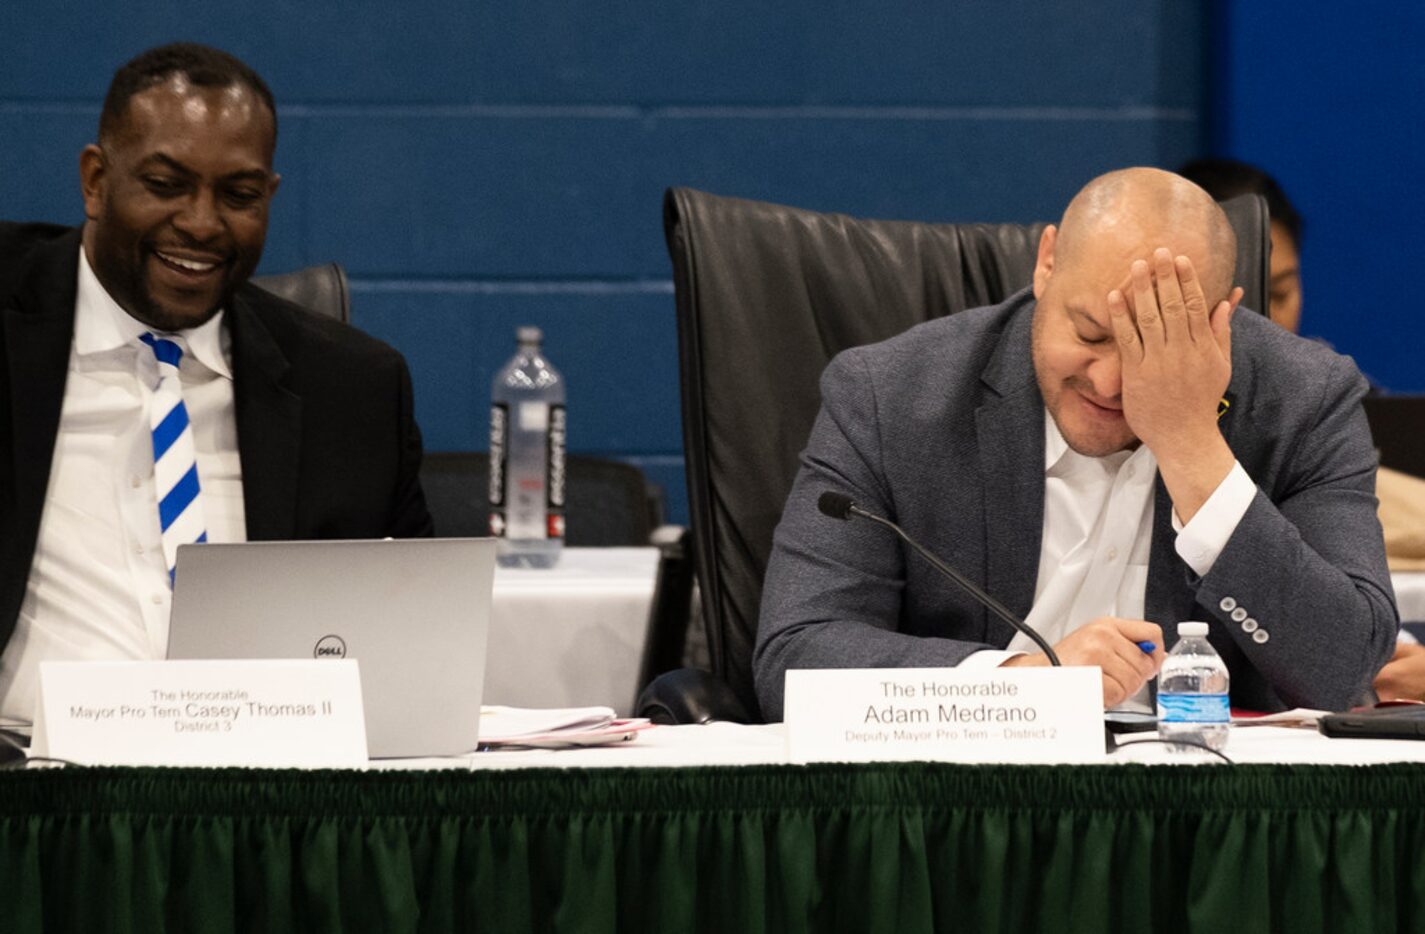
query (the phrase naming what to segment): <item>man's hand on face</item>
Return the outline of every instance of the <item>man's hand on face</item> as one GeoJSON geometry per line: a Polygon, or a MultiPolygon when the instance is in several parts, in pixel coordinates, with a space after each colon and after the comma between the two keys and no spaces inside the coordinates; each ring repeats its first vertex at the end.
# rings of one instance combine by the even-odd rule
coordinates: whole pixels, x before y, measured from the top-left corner
{"type": "MultiPolygon", "coordinates": [[[[1115,706],[1133,695],[1151,678],[1155,676],[1166,656],[1161,627],[1148,621],[1103,617],[1094,620],[1076,630],[1053,647],[1063,665],[1098,665],[1102,671],[1104,708],[1115,706]],[[1138,642],[1151,642],[1156,646],[1152,654],[1144,653],[1138,642]]],[[[1044,654],[1014,656],[1004,663],[1005,667],[1040,666],[1049,664],[1044,654]]]]}
{"type": "Polygon", "coordinates": [[[1160,457],[1217,435],[1217,408],[1231,378],[1231,344],[1230,317],[1243,292],[1239,288],[1209,312],[1201,284],[1187,256],[1173,257],[1166,248],[1157,249],[1150,264],[1142,259],[1132,263],[1129,278],[1132,308],[1123,291],[1114,290],[1107,296],[1111,321],[1121,354],[1124,415],[1136,436],[1160,457]]]}
{"type": "Polygon", "coordinates": [[[1109,292],[1107,304],[1121,359],[1123,414],[1131,430],[1154,453],[1180,520],[1186,524],[1231,470],[1235,460],[1217,428],[1218,405],[1231,379],[1231,317],[1244,291],[1235,287],[1228,297],[1209,310],[1200,282],[1190,260],[1159,247],[1151,261],[1137,260],[1131,266],[1128,287],[1132,302],[1120,289],[1109,292]]]}

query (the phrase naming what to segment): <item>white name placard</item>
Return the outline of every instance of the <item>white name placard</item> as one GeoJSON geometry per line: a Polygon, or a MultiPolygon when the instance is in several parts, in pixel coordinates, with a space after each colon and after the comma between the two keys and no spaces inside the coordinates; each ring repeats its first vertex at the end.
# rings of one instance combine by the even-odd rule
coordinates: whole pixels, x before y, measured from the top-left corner
{"type": "Polygon", "coordinates": [[[367,750],[359,671],[356,660],[211,660],[100,662],[41,662],[38,701],[31,755],[53,757],[87,765],[242,766],[318,768],[366,766],[367,750]]]}
{"type": "Polygon", "coordinates": [[[1054,668],[789,670],[786,674],[784,716],[789,758],[792,762],[844,761],[935,760],[984,763],[1079,763],[1100,760],[1105,756],[1101,676],[1099,667],[1054,668]]]}

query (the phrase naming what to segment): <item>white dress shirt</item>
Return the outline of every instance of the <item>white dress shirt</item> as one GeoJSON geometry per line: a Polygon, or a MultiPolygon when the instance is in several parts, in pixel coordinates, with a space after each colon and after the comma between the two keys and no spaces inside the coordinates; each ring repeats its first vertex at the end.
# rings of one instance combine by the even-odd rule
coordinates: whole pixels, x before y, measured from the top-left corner
{"type": "MultiPolygon", "coordinates": [[[[1025,622],[1053,645],[1095,618],[1107,616],[1143,620],[1153,521],[1157,461],[1146,445],[1098,458],[1084,456],[1070,449],[1049,412],[1045,413],[1045,499],[1040,558],[1034,604],[1025,622]]],[[[1253,500],[1257,489],[1241,465],[1237,464],[1186,526],[1172,515],[1176,552],[1200,577],[1208,573],[1253,500]]],[[[1040,651],[1029,637],[1016,633],[1006,650],[986,650],[970,655],[965,664],[998,665],[1014,655],[1040,651]]],[[[1147,687],[1132,698],[1128,706],[1147,709],[1147,687]]],[[[1166,630],[1179,620],[1156,620],[1166,630]]]]}
{"type": "MultiPolygon", "coordinates": [[[[39,661],[48,660],[162,659],[166,652],[171,597],[157,509],[151,432],[148,412],[159,377],[155,356],[138,338],[150,329],[127,314],[99,284],[81,247],[73,340],[58,432],[34,558],[14,633],[0,656],[0,719],[32,721],[39,661]]],[[[183,394],[193,428],[209,542],[243,541],[246,537],[229,342],[221,311],[208,322],[177,336],[186,348],[179,368],[183,394]]]]}

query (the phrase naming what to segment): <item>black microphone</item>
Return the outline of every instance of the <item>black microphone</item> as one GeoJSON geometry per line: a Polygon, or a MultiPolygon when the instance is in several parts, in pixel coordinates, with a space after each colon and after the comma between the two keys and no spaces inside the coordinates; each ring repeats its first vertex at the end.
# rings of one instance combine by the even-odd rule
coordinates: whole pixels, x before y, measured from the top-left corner
{"type": "Polygon", "coordinates": [[[887,519],[862,509],[847,495],[829,490],[821,494],[818,501],[818,509],[829,517],[847,521],[853,516],[865,519],[889,529],[945,576],[965,590],[983,606],[999,618],[1030,638],[1045,653],[1052,666],[1060,666],[1060,661],[1051,646],[1032,628],[974,583],[934,555],[906,533],[901,527],[887,519]]]}

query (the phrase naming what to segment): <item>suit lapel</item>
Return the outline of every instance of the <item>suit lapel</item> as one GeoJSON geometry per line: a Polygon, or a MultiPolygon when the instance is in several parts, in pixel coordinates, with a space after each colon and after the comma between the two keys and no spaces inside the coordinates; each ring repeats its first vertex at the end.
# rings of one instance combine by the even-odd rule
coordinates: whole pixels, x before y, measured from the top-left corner
{"type": "Polygon", "coordinates": [[[33,523],[37,529],[50,471],[61,412],[74,326],[80,234],[78,230],[44,247],[37,255],[35,264],[9,306],[0,309],[0,325],[4,330],[9,401],[14,438],[12,470],[24,528],[33,523]]]}
{"type": "MultiPolygon", "coordinates": [[[[1177,642],[1175,623],[1200,617],[1196,609],[1191,581],[1192,571],[1177,553],[1175,545],[1177,534],[1172,525],[1172,502],[1160,475],[1156,478],[1152,537],[1144,611],[1145,618],[1163,626],[1166,647],[1170,648],[1177,642]]],[[[1219,405],[1219,425],[1234,453],[1237,449],[1231,430],[1233,410],[1237,397],[1230,389],[1219,405]]]]}
{"type": "Polygon", "coordinates": [[[1188,571],[1175,549],[1176,533],[1172,526],[1172,502],[1160,475],[1155,480],[1154,505],[1148,576],[1144,600],[1144,619],[1158,623],[1163,627],[1166,647],[1170,649],[1176,640],[1175,622],[1189,618],[1190,606],[1183,606],[1184,578],[1188,571]]]}
{"type": "Polygon", "coordinates": [[[287,385],[289,361],[257,309],[249,288],[243,288],[234,296],[229,322],[234,358],[234,388],[239,451],[243,478],[244,507],[248,540],[275,540],[296,538],[297,517],[296,513],[302,407],[301,399],[287,385]]]}
{"type": "MultiPolygon", "coordinates": [[[[1011,320],[981,381],[991,390],[976,413],[978,449],[985,496],[986,585],[989,592],[1022,618],[1032,607],[1037,575],[1044,509],[1044,409],[1033,368],[1030,333],[1034,303],[1030,300],[1011,320]]],[[[997,645],[1006,645],[1015,632],[1007,624],[986,614],[985,641],[997,645]]]]}

